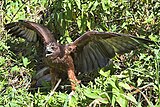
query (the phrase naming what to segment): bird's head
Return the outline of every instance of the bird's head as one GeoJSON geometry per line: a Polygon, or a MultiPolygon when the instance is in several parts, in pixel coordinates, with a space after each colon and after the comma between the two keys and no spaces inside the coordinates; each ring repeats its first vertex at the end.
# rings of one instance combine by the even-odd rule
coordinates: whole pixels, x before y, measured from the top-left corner
{"type": "Polygon", "coordinates": [[[45,53],[46,57],[52,57],[50,58],[54,59],[59,56],[60,52],[60,48],[58,44],[53,42],[46,45],[45,53]]]}

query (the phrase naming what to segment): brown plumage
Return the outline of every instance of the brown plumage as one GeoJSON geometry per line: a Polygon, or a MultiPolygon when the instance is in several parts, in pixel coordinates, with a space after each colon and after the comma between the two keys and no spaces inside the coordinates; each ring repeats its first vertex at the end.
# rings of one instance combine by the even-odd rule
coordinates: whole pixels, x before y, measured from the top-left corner
{"type": "Polygon", "coordinates": [[[76,90],[75,89],[76,84],[81,82],[76,78],[75,74],[75,70],[77,72],[85,73],[94,71],[98,69],[107,65],[110,59],[114,57],[115,53],[122,54],[130,51],[135,49],[142,43],[151,43],[152,41],[145,39],[139,38],[131,35],[121,34],[109,32],[105,32],[89,31],[85,33],[70,44],[63,44],[63,45],[57,42],[54,37],[49,30],[45,27],[37,23],[23,20],[20,20],[20,21],[7,24],[4,28],[10,32],[7,32],[13,36],[25,38],[27,40],[31,42],[33,41],[37,41],[37,34],[43,41],[45,48],[45,52],[44,50],[46,60],[46,64],[50,67],[50,73],[52,77],[51,83],[52,83],[53,87],[59,78],[64,78],[67,74],[71,84],[72,90],[76,90]]]}

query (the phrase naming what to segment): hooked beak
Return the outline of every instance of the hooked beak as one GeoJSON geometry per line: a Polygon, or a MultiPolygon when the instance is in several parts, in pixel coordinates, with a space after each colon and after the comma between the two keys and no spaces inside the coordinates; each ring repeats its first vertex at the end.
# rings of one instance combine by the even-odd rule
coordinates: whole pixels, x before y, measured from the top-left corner
{"type": "Polygon", "coordinates": [[[51,54],[53,53],[49,53],[47,50],[46,57],[53,55],[51,54]]]}
{"type": "Polygon", "coordinates": [[[46,57],[51,56],[53,53],[53,49],[49,47],[46,47],[45,54],[46,52],[46,57]]]}

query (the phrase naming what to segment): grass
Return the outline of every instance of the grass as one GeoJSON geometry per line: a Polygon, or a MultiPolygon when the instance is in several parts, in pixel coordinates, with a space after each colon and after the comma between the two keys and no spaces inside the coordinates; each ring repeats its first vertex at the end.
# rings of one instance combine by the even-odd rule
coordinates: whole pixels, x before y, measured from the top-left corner
{"type": "Polygon", "coordinates": [[[118,1],[108,1],[102,0],[98,1],[83,1],[77,0],[65,1],[67,0],[60,1],[34,0],[25,2],[20,0],[5,0],[0,2],[0,14],[0,27],[1,25],[0,34],[0,86],[0,106],[11,107],[42,107],[46,106],[59,107],[78,107],[76,106],[83,107],[88,106],[93,107],[100,106],[98,107],[111,106],[136,106],[140,107],[149,106],[153,106],[157,107],[160,106],[160,89],[159,74],[160,70],[159,65],[160,61],[159,30],[160,19],[159,8],[159,2],[153,1],[132,1],[128,2],[124,0],[118,1]],[[67,90],[60,90],[53,93],[53,92],[49,90],[49,86],[46,82],[43,87],[50,91],[45,91],[40,88],[34,91],[30,89],[33,77],[35,77],[37,71],[45,66],[40,67],[41,61],[37,55],[38,51],[36,49],[39,45],[38,43],[34,44],[35,43],[28,44],[24,39],[16,39],[7,34],[4,28],[4,24],[14,21],[21,20],[19,19],[24,19],[33,21],[44,24],[54,33],[61,43],[67,43],[72,41],[87,30],[109,31],[133,34],[134,35],[144,38],[148,38],[156,42],[156,43],[131,52],[124,55],[116,55],[109,69],[105,68],[102,68],[93,80],[86,84],[82,84],[78,86],[72,98],[68,98],[69,95],[67,90]]]}

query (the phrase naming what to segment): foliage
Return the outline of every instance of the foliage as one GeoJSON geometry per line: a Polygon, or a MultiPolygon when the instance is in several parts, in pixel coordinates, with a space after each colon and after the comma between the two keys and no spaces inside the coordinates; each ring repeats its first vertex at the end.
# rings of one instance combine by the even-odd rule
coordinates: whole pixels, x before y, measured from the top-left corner
{"type": "Polygon", "coordinates": [[[78,106],[83,107],[88,106],[92,107],[100,106],[98,107],[111,106],[136,106],[140,107],[147,106],[160,106],[160,79],[159,77],[160,69],[159,65],[160,61],[160,47],[158,43],[160,41],[159,35],[160,35],[159,29],[160,23],[160,2],[153,0],[141,0],[137,1],[123,0],[112,1],[108,0],[56,0],[31,0],[27,1],[15,0],[5,0],[0,2],[0,23],[1,28],[0,31],[0,82],[0,105],[8,107],[9,106],[13,107],[24,106],[38,106],[67,107],[69,106],[74,107],[78,106]],[[71,98],[67,92],[48,92],[43,92],[39,90],[33,93],[29,88],[31,84],[31,78],[35,75],[36,70],[41,68],[36,68],[40,61],[34,46],[25,42],[23,39],[16,39],[9,36],[4,29],[4,24],[20,19],[24,19],[38,22],[47,26],[61,43],[68,43],[75,39],[85,32],[89,30],[108,31],[132,34],[144,38],[149,38],[157,43],[149,46],[144,46],[145,48],[123,55],[117,55],[114,59],[112,69],[108,70],[102,68],[99,72],[100,75],[93,81],[89,82],[87,86],[82,84],[78,86],[75,93],[71,98]]]}

